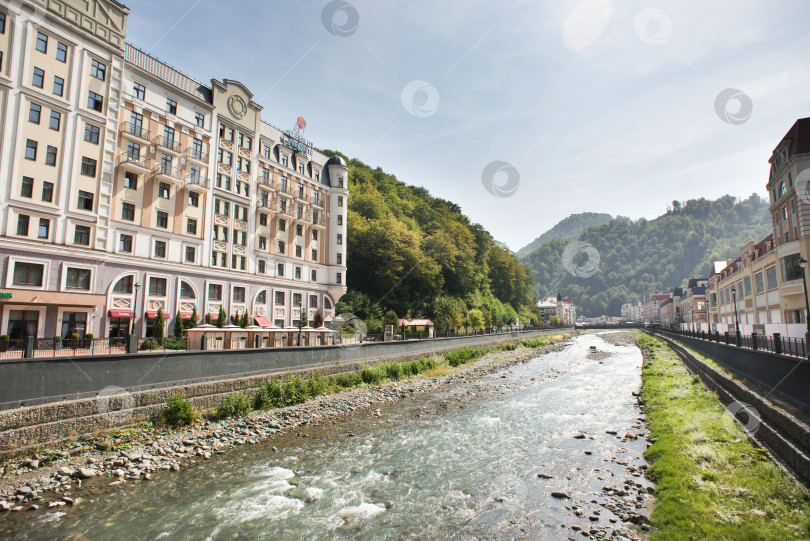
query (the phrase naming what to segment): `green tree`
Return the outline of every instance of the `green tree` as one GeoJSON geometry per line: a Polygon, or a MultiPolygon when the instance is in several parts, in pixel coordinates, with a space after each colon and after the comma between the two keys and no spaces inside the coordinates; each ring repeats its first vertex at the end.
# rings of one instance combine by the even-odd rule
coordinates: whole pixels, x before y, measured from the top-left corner
{"type": "Polygon", "coordinates": [[[246,328],[249,326],[250,322],[249,317],[246,310],[242,313],[240,320],[239,318],[239,326],[242,328],[246,328]]]}
{"type": "Polygon", "coordinates": [[[300,313],[299,324],[299,328],[305,327],[309,325],[308,319],[307,310],[305,306],[301,306],[300,313]]]}
{"type": "Polygon", "coordinates": [[[383,325],[392,325],[395,330],[398,325],[399,318],[394,310],[388,310],[384,316],[383,325]]]}
{"type": "Polygon", "coordinates": [[[176,314],[174,325],[174,336],[177,338],[182,338],[184,330],[183,320],[179,309],[176,314]]]}
{"type": "Polygon", "coordinates": [[[163,307],[159,307],[155,318],[152,324],[152,329],[154,337],[158,340],[161,344],[165,333],[165,325],[164,314],[162,308],[163,307]]]}
{"type": "Polygon", "coordinates": [[[484,324],[484,319],[483,315],[481,311],[477,309],[471,309],[467,314],[467,320],[470,326],[475,330],[479,330],[483,328],[484,324]]]}
{"type": "Polygon", "coordinates": [[[225,311],[223,307],[221,305],[216,323],[216,327],[222,328],[226,326],[227,324],[227,316],[225,311]]]}
{"type": "Polygon", "coordinates": [[[210,313],[206,313],[205,318],[205,323],[208,325],[212,325],[212,319],[210,313]]]}
{"type": "Polygon", "coordinates": [[[562,324],[560,318],[556,315],[550,315],[549,318],[548,322],[549,326],[554,327],[560,327],[562,324]]]}
{"type": "Polygon", "coordinates": [[[196,328],[198,325],[198,314],[196,308],[196,304],[193,308],[192,312],[191,317],[188,321],[188,328],[196,328]]]}
{"type": "Polygon", "coordinates": [[[324,320],[322,312],[318,310],[315,315],[313,319],[313,327],[318,328],[322,327],[324,324],[324,320]]]}

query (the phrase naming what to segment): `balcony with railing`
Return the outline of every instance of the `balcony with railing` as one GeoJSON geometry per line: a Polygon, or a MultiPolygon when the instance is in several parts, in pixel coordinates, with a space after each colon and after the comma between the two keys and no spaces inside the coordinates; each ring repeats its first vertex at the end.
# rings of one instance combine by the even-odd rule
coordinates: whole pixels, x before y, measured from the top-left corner
{"type": "Polygon", "coordinates": [[[137,172],[144,172],[150,170],[150,160],[140,154],[129,152],[125,152],[120,154],[117,161],[118,165],[137,172]]]}
{"type": "Polygon", "coordinates": [[[156,137],[153,141],[157,146],[170,151],[177,154],[180,154],[180,144],[173,138],[169,138],[161,135],[156,137]]]}
{"type": "Polygon", "coordinates": [[[185,176],[184,187],[191,189],[196,189],[204,191],[208,189],[210,185],[210,180],[206,177],[199,174],[189,174],[185,176]]]}
{"type": "Polygon", "coordinates": [[[203,163],[207,164],[209,157],[208,146],[207,144],[200,148],[189,147],[184,150],[183,154],[189,158],[197,161],[203,163]]]}
{"type": "Polygon", "coordinates": [[[265,209],[273,211],[276,211],[276,206],[271,200],[267,199],[259,199],[257,202],[257,208],[261,209],[265,209]]]}
{"type": "Polygon", "coordinates": [[[326,226],[326,222],[324,218],[319,216],[318,218],[313,217],[311,224],[315,226],[321,228],[325,228],[326,226]]]}
{"type": "Polygon", "coordinates": [[[312,205],[323,208],[324,204],[324,198],[317,194],[312,195],[309,200],[312,205]]]}
{"type": "Polygon", "coordinates": [[[260,176],[258,180],[259,185],[267,187],[272,189],[275,188],[274,184],[269,176],[267,177],[260,176]]]}
{"type": "Polygon", "coordinates": [[[173,167],[169,164],[165,163],[159,163],[153,170],[153,175],[157,178],[163,180],[168,180],[175,183],[183,183],[183,173],[179,167],[173,167]]]}
{"type": "Polygon", "coordinates": [[[306,203],[309,201],[304,191],[302,190],[296,190],[298,189],[294,190],[294,196],[297,201],[300,201],[306,203]]]}
{"type": "Polygon", "coordinates": [[[141,125],[129,122],[125,122],[121,124],[121,133],[144,141],[149,141],[150,136],[150,132],[141,125]]]}

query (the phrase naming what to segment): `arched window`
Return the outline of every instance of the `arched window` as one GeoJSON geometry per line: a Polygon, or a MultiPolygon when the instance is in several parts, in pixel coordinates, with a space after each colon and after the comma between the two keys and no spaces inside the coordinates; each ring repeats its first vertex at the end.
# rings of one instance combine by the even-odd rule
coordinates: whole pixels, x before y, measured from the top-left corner
{"type": "Polygon", "coordinates": [[[180,292],[180,297],[186,299],[195,299],[196,295],[193,288],[189,283],[185,281],[181,281],[180,292]]]}
{"type": "Polygon", "coordinates": [[[331,309],[332,307],[332,305],[330,299],[326,297],[324,297],[324,309],[331,309]]]}
{"type": "Polygon", "coordinates": [[[255,304],[266,304],[266,290],[262,290],[257,296],[255,302],[255,304]]]}
{"type": "Polygon", "coordinates": [[[133,289],[133,276],[129,275],[121,278],[115,285],[112,292],[121,293],[132,293],[133,289]]]}

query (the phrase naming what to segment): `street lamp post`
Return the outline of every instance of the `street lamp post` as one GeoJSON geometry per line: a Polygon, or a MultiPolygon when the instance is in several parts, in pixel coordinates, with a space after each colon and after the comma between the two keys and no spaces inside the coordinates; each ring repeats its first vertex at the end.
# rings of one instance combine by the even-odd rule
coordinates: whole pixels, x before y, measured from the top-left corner
{"type": "Polygon", "coordinates": [[[807,330],[805,340],[805,348],[810,342],[810,319],[807,317],[810,316],[810,301],[808,301],[807,283],[805,273],[805,269],[807,265],[808,261],[803,257],[799,259],[798,263],[802,270],[802,277],[804,289],[804,293],[806,305],[806,313],[805,317],[807,325],[807,330]]]}
{"type": "Polygon", "coordinates": [[[738,315],[737,307],[736,288],[737,287],[733,286],[731,288],[733,299],[735,314],[735,327],[736,341],[738,347],[740,344],[740,335],[738,315]]]}
{"type": "Polygon", "coordinates": [[[131,329],[131,334],[135,334],[135,328],[137,316],[137,303],[138,293],[140,286],[140,284],[136,282],[134,285],[135,291],[133,306],[133,315],[131,329]]]}
{"type": "Polygon", "coordinates": [[[299,312],[298,328],[299,330],[297,344],[299,346],[301,345],[302,325],[302,302],[300,301],[298,302],[299,312]]]}

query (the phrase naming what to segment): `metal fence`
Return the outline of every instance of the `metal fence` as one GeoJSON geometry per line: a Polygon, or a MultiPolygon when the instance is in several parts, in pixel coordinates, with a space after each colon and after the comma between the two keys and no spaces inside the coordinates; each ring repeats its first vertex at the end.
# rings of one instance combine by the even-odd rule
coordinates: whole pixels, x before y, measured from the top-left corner
{"type": "Polygon", "coordinates": [[[746,335],[731,333],[708,332],[683,330],[671,328],[661,328],[660,330],[670,334],[684,336],[738,347],[804,358],[808,358],[808,345],[804,338],[784,337],[777,333],[770,335],[758,334],[746,335]]]}
{"type": "MultiPolygon", "coordinates": [[[[126,354],[127,338],[89,338],[87,339],[34,339],[29,358],[42,358],[65,357],[84,355],[113,354],[126,354]]],[[[14,359],[26,357],[27,340],[9,340],[0,342],[0,359],[14,359]]]]}

